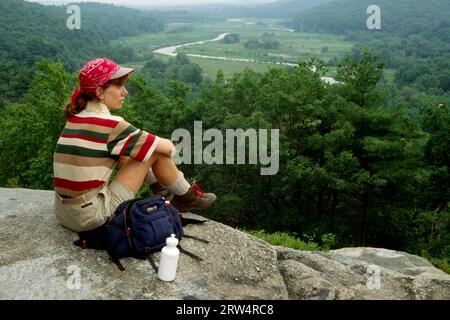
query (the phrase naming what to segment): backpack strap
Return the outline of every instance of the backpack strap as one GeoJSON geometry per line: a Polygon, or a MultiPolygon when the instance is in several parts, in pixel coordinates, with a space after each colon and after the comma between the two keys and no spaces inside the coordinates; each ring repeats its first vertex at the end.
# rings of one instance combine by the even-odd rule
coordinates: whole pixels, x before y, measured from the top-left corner
{"type": "Polygon", "coordinates": [[[210,243],[209,241],[201,238],[199,238],[195,236],[185,234],[183,237],[186,238],[188,238],[200,241],[206,243],[210,243]]]}
{"type": "Polygon", "coordinates": [[[181,252],[194,259],[198,261],[203,261],[203,258],[200,257],[190,252],[183,248],[182,248],[180,244],[178,244],[177,247],[180,251],[181,252]]]}
{"type": "Polygon", "coordinates": [[[153,252],[150,248],[146,248],[145,257],[149,262],[153,268],[156,273],[158,273],[158,267],[154,261],[152,257],[153,252]]]}
{"type": "Polygon", "coordinates": [[[125,271],[125,268],[124,267],[116,256],[111,258],[113,259],[112,260],[116,265],[120,271],[125,271]]]}
{"type": "MultiPolygon", "coordinates": [[[[122,264],[121,264],[117,255],[111,255],[112,260],[117,266],[120,271],[125,271],[125,269],[122,264]]],[[[114,247],[113,252],[117,252],[117,248],[120,243],[121,240],[127,236],[125,234],[123,235],[117,239],[114,245],[114,247]]]]}
{"type": "MultiPolygon", "coordinates": [[[[117,252],[117,248],[123,238],[126,238],[129,247],[131,252],[134,252],[130,236],[131,232],[131,228],[127,226],[131,226],[131,216],[130,212],[132,203],[136,202],[137,201],[141,199],[137,198],[137,199],[133,199],[128,202],[127,202],[124,214],[123,213],[124,223],[124,233],[120,238],[119,237],[114,245],[113,253],[117,252]]],[[[116,255],[112,255],[111,257],[113,262],[115,263],[120,271],[125,271],[125,270],[124,266],[120,263],[119,259],[116,255]]],[[[114,223],[110,223],[119,227],[121,227],[114,223]]]]}
{"type": "Polygon", "coordinates": [[[132,231],[131,229],[132,223],[131,207],[134,202],[141,200],[140,198],[136,198],[131,200],[127,203],[124,214],[124,226],[125,230],[124,230],[131,253],[132,252],[134,251],[130,236],[132,231]]]}
{"type": "MultiPolygon", "coordinates": [[[[192,258],[198,261],[203,261],[203,258],[183,248],[180,243],[177,246],[181,253],[183,253],[192,258]]],[[[184,234],[183,238],[187,238],[200,241],[206,243],[210,243],[209,241],[195,236],[189,235],[184,234]]],[[[181,238],[177,238],[180,240],[181,240],[181,238]]]]}
{"type": "Polygon", "coordinates": [[[156,273],[158,273],[158,268],[154,261],[152,257],[152,254],[149,254],[147,258],[147,259],[150,263],[156,273]]]}

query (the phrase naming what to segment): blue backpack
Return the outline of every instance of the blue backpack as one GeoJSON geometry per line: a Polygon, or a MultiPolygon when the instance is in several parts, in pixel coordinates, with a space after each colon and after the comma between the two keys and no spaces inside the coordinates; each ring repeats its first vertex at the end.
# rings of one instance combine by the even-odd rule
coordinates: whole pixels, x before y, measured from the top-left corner
{"type": "MultiPolygon", "coordinates": [[[[132,257],[140,259],[147,259],[157,273],[157,267],[151,256],[152,253],[161,250],[166,244],[166,240],[171,234],[175,234],[178,239],[187,238],[192,238],[207,243],[208,241],[184,234],[183,225],[186,224],[178,210],[160,196],[153,196],[146,198],[137,198],[126,201],[119,205],[110,219],[102,226],[93,230],[79,233],[80,239],[74,243],[83,248],[106,249],[114,262],[122,272],[125,269],[118,259],[125,257],[132,257]]],[[[197,260],[203,260],[201,258],[178,245],[178,249],[183,253],[197,260]]]]}

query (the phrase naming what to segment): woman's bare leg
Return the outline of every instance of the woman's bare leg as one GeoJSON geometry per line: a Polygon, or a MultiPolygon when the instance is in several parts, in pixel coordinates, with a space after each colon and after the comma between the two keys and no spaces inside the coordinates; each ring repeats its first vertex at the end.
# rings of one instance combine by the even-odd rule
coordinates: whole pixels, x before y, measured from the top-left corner
{"type": "Polygon", "coordinates": [[[158,181],[165,186],[169,186],[175,182],[179,177],[180,173],[174,162],[170,157],[160,154],[157,160],[153,163],[152,168],[153,173],[158,181]]]}
{"type": "Polygon", "coordinates": [[[180,174],[172,159],[162,154],[154,153],[146,163],[140,162],[128,157],[120,157],[119,164],[120,169],[116,177],[117,180],[128,187],[132,192],[137,193],[141,187],[148,172],[151,166],[155,176],[163,185],[168,186],[175,182],[179,177],[180,174]]]}
{"type": "Polygon", "coordinates": [[[133,159],[129,157],[120,157],[119,164],[119,171],[115,179],[120,182],[124,185],[128,187],[132,192],[137,193],[140,189],[144,181],[145,177],[151,166],[156,160],[158,156],[155,152],[146,163],[141,162],[133,159]]]}
{"type": "Polygon", "coordinates": [[[119,161],[120,170],[117,175],[116,180],[128,187],[132,192],[137,193],[140,189],[148,172],[151,167],[154,174],[160,183],[166,186],[169,191],[175,194],[172,203],[175,207],[182,211],[195,210],[201,210],[209,208],[216,201],[216,196],[211,193],[203,193],[196,183],[191,187],[182,174],[178,170],[172,159],[162,154],[154,153],[146,163],[143,163],[127,157],[122,157],[119,161]]]}

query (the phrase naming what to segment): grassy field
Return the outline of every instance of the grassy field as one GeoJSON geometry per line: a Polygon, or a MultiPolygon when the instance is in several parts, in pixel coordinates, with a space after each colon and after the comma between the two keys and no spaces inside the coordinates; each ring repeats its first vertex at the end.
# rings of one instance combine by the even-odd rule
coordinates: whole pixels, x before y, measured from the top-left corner
{"type": "Polygon", "coordinates": [[[239,43],[227,44],[221,41],[215,42],[211,42],[200,45],[180,48],[178,52],[189,54],[198,54],[212,56],[224,56],[234,58],[246,58],[261,61],[275,61],[293,63],[297,63],[300,58],[319,57],[327,61],[336,57],[340,57],[350,52],[353,45],[335,36],[331,35],[304,33],[298,33],[286,31],[276,31],[265,28],[258,29],[254,26],[244,28],[240,31],[236,30],[232,32],[238,33],[241,39],[239,43]],[[246,49],[244,46],[245,41],[252,39],[260,39],[264,33],[274,34],[274,39],[280,43],[280,47],[276,49],[246,49]]]}
{"type": "MultiPolygon", "coordinates": [[[[322,58],[326,61],[343,56],[351,51],[353,44],[337,36],[332,35],[292,32],[280,25],[278,20],[246,19],[239,21],[223,21],[215,23],[196,23],[192,24],[180,23],[173,23],[166,26],[165,32],[124,38],[112,42],[113,45],[120,45],[134,48],[140,57],[157,49],[168,46],[200,41],[212,39],[225,32],[236,33],[240,35],[240,42],[232,44],[226,44],[221,41],[179,48],[176,52],[180,53],[254,60],[258,62],[227,61],[195,57],[188,57],[194,62],[200,65],[204,71],[205,76],[213,78],[221,68],[227,77],[248,67],[258,72],[266,71],[270,67],[281,68],[286,66],[266,63],[273,62],[296,63],[301,59],[312,57],[322,58]],[[246,49],[243,44],[250,39],[260,39],[264,33],[273,34],[275,40],[280,43],[280,47],[276,49],[246,49]]],[[[139,67],[144,65],[146,61],[134,61],[128,64],[139,67]]],[[[170,57],[157,54],[165,60],[170,57]]],[[[334,76],[334,70],[330,70],[329,76],[334,76]]]]}
{"type": "Polygon", "coordinates": [[[245,68],[249,68],[257,72],[264,72],[272,68],[285,68],[285,66],[268,64],[262,63],[242,62],[238,61],[221,61],[209,59],[205,59],[196,57],[188,57],[191,61],[200,65],[201,66],[205,76],[212,79],[216,77],[218,70],[222,70],[226,78],[230,77],[235,73],[243,71],[245,68]]]}

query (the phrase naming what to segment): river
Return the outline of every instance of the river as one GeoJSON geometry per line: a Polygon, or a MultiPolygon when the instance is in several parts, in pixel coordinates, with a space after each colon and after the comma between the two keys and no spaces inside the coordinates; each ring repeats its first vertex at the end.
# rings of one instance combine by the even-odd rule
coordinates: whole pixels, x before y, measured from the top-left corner
{"type": "MultiPolygon", "coordinates": [[[[231,33],[222,33],[217,37],[213,39],[196,42],[183,44],[172,46],[162,48],[152,51],[155,53],[166,55],[173,57],[177,55],[176,51],[178,48],[195,45],[202,44],[209,42],[219,41],[225,38],[226,34],[227,35],[231,33]]],[[[295,67],[297,64],[290,63],[284,62],[277,62],[259,61],[251,59],[243,58],[236,58],[217,56],[211,56],[195,54],[185,54],[188,56],[201,58],[208,59],[212,59],[230,61],[247,62],[256,63],[277,64],[291,66],[295,67]]]]}
{"type": "MultiPolygon", "coordinates": [[[[188,46],[204,44],[204,43],[211,42],[219,41],[225,38],[229,33],[221,33],[220,35],[213,39],[195,42],[183,44],[161,48],[153,51],[155,53],[166,55],[173,57],[175,57],[177,54],[176,50],[179,48],[188,46]]],[[[229,61],[248,62],[255,63],[274,64],[290,66],[295,67],[299,65],[297,64],[282,62],[258,61],[257,60],[242,58],[236,58],[217,56],[211,56],[195,54],[186,54],[186,56],[196,57],[206,59],[211,59],[229,61]]],[[[330,84],[340,83],[333,78],[329,77],[320,77],[323,81],[330,84]]]]}
{"type": "Polygon", "coordinates": [[[174,57],[175,56],[177,55],[176,51],[178,48],[195,45],[202,44],[209,42],[213,42],[222,40],[227,35],[231,33],[222,33],[217,37],[213,39],[190,43],[183,44],[179,45],[171,46],[155,50],[152,52],[174,57]]]}

